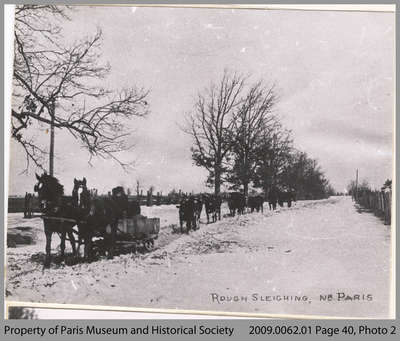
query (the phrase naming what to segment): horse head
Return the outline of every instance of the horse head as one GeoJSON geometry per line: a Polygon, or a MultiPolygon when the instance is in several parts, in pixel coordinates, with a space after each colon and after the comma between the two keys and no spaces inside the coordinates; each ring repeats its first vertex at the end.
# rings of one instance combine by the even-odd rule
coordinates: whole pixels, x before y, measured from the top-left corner
{"type": "Polygon", "coordinates": [[[82,180],[78,180],[74,177],[74,187],[72,193],[73,202],[77,207],[84,208],[88,208],[90,205],[90,193],[88,189],[87,188],[87,182],[85,176],[82,180]]]}
{"type": "Polygon", "coordinates": [[[35,174],[38,181],[34,187],[34,191],[38,193],[38,197],[41,209],[46,210],[50,206],[55,206],[60,200],[64,192],[63,186],[59,183],[58,179],[44,172],[41,176],[35,174]]]}

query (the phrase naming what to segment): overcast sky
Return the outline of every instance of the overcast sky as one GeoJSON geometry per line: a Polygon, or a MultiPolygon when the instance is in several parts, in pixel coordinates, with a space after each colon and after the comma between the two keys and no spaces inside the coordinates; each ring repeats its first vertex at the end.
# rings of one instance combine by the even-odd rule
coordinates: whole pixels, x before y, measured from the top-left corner
{"type": "MultiPolygon", "coordinates": [[[[96,160],[91,168],[87,163],[88,156],[68,134],[56,131],[56,145],[55,173],[69,194],[72,189],[73,178],[86,176],[90,188],[95,187],[104,193],[119,184],[134,188],[137,178],[146,190],[151,185],[165,193],[173,188],[198,191],[205,189],[206,172],[192,164],[190,149],[191,139],[180,131],[179,126],[187,112],[191,111],[197,92],[208,86],[211,81],[218,81],[225,68],[252,75],[254,80],[261,78],[276,85],[280,100],[275,108],[285,127],[292,130],[295,146],[318,160],[327,177],[336,190],[343,191],[358,167],[362,179],[366,178],[373,186],[378,187],[388,178],[392,178],[392,153],[394,94],[394,13],[365,12],[270,10],[108,7],[80,7],[71,15],[72,21],[65,25],[66,39],[78,40],[95,32],[98,26],[103,32],[103,59],[110,63],[112,70],[104,85],[111,88],[121,88],[136,85],[152,89],[148,99],[151,111],[149,118],[131,123],[133,132],[129,139],[137,145],[130,154],[123,156],[136,160],[135,170],[127,174],[112,161],[96,160]]],[[[11,142],[10,194],[22,194],[26,191],[32,192],[35,180],[33,167],[27,175],[18,175],[26,167],[23,151],[11,142]]],[[[35,132],[38,140],[49,139],[43,128],[35,132]]]]}

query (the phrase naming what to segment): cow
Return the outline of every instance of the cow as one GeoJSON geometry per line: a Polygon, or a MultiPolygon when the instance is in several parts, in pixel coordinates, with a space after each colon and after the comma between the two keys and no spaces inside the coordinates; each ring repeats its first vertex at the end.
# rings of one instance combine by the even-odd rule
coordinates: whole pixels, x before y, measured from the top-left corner
{"type": "Polygon", "coordinates": [[[210,223],[210,216],[211,214],[212,222],[218,221],[216,219],[221,220],[221,207],[222,201],[220,197],[215,195],[205,195],[204,197],[205,209],[207,217],[207,223],[210,223]]]}
{"type": "Polygon", "coordinates": [[[176,206],[179,210],[179,215],[180,229],[182,234],[183,232],[183,224],[186,223],[186,233],[188,234],[190,230],[191,229],[195,229],[196,227],[195,201],[195,200],[193,196],[188,196],[190,197],[183,197],[180,202],[180,204],[176,206]]]}
{"type": "Polygon", "coordinates": [[[288,207],[290,208],[292,204],[293,201],[296,201],[296,193],[293,189],[289,188],[284,188],[278,192],[278,202],[281,207],[283,207],[285,202],[286,202],[288,207]]]}
{"type": "Polygon", "coordinates": [[[235,213],[242,214],[244,213],[245,205],[246,207],[246,202],[244,194],[237,192],[233,192],[229,194],[228,205],[230,212],[230,216],[235,216],[235,213]]]}
{"type": "Polygon", "coordinates": [[[253,213],[255,209],[258,212],[263,212],[263,208],[264,198],[262,195],[259,195],[255,196],[250,196],[248,199],[248,205],[246,205],[250,208],[251,212],[252,213],[253,213]]]}
{"type": "Polygon", "coordinates": [[[195,227],[199,228],[200,226],[200,218],[202,210],[203,204],[202,198],[200,197],[197,197],[195,198],[194,199],[195,220],[195,227]]]}
{"type": "Polygon", "coordinates": [[[268,196],[268,201],[270,210],[274,210],[276,209],[279,195],[279,191],[277,187],[276,186],[272,186],[269,191],[268,196]]]}

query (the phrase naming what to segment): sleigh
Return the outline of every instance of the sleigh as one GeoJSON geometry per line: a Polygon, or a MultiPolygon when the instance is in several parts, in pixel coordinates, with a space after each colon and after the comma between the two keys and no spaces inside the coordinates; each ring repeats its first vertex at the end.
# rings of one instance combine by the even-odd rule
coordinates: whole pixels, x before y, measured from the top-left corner
{"type": "MultiPolygon", "coordinates": [[[[118,220],[116,238],[117,249],[119,246],[123,249],[131,248],[136,249],[142,247],[147,251],[150,251],[154,249],[155,240],[157,240],[160,229],[160,218],[150,218],[140,215],[136,215],[128,218],[126,217],[118,220]]],[[[111,233],[111,228],[107,227],[107,233],[111,233]]]]}
{"type": "MultiPolygon", "coordinates": [[[[160,218],[148,218],[141,215],[137,215],[129,218],[125,217],[118,219],[115,241],[115,250],[121,252],[132,251],[143,247],[147,252],[153,250],[155,245],[155,241],[158,237],[160,229],[160,218]]],[[[78,237],[79,231],[73,227],[86,222],[63,217],[46,216],[42,216],[44,224],[54,232],[60,233],[66,230],[71,229],[78,237]]],[[[105,250],[105,246],[103,244],[103,240],[99,239],[93,242],[93,246],[96,254],[103,254],[105,250]]],[[[108,225],[104,233],[107,235],[111,235],[112,228],[108,225]]],[[[97,237],[107,237],[100,233],[94,236],[97,237]]]]}

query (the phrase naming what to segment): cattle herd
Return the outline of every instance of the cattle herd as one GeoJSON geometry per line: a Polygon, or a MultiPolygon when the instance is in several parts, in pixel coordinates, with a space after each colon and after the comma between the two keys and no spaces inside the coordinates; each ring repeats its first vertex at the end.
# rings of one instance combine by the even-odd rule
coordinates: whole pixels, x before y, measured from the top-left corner
{"type": "MultiPolygon", "coordinates": [[[[195,230],[199,228],[201,213],[204,205],[207,218],[207,224],[221,219],[221,211],[222,199],[221,195],[206,194],[184,196],[177,207],[179,210],[179,215],[180,229],[183,234],[185,224],[187,234],[191,230],[195,230]]],[[[258,195],[246,197],[243,193],[235,192],[230,193],[226,196],[230,216],[241,215],[247,212],[263,212],[263,205],[266,199],[268,200],[270,210],[275,210],[279,204],[283,208],[285,201],[290,208],[293,201],[296,201],[296,192],[292,189],[275,187],[271,187],[267,199],[264,195],[258,195]]]]}

